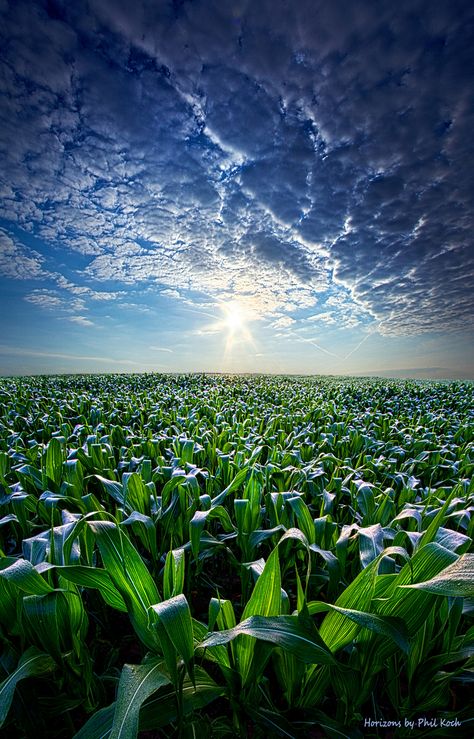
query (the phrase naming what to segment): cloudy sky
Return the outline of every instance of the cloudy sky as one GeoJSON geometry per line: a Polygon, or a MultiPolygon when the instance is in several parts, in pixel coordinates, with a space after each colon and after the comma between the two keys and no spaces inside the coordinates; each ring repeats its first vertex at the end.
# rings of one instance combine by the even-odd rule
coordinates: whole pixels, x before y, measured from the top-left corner
{"type": "Polygon", "coordinates": [[[0,373],[96,371],[243,371],[474,377],[473,294],[473,13],[471,0],[379,0],[135,0],[0,0],[0,373]]]}

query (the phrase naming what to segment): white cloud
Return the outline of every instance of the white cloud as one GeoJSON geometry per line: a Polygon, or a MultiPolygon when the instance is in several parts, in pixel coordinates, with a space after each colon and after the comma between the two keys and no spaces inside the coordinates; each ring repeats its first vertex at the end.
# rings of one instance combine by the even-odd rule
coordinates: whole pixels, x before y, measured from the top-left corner
{"type": "Polygon", "coordinates": [[[0,229],[0,271],[4,277],[21,280],[32,279],[39,279],[44,276],[43,265],[43,260],[40,254],[33,250],[28,248],[12,238],[2,229],[0,229]]]}
{"type": "Polygon", "coordinates": [[[26,301],[44,309],[51,310],[56,310],[64,307],[64,302],[59,296],[46,292],[38,291],[25,296],[26,301]]]}
{"type": "Polygon", "coordinates": [[[295,319],[294,319],[289,316],[282,316],[272,323],[272,328],[279,329],[288,327],[295,323],[295,319]]]}
{"type": "Polygon", "coordinates": [[[75,297],[73,298],[60,294],[58,291],[45,289],[37,289],[23,297],[26,301],[46,310],[54,311],[59,318],[67,314],[75,314],[82,311],[87,310],[84,299],[75,297]]]}
{"type": "Polygon", "coordinates": [[[181,296],[178,290],[171,289],[167,288],[167,289],[162,290],[161,289],[160,294],[173,299],[180,299],[181,296]]]}
{"type": "Polygon", "coordinates": [[[78,315],[74,315],[67,318],[70,322],[76,323],[82,326],[91,326],[95,325],[93,321],[84,316],[78,315]]]}
{"type": "Polygon", "coordinates": [[[328,324],[335,324],[337,321],[336,314],[328,311],[329,312],[323,312],[315,314],[308,316],[306,320],[313,322],[318,322],[328,324]]]}

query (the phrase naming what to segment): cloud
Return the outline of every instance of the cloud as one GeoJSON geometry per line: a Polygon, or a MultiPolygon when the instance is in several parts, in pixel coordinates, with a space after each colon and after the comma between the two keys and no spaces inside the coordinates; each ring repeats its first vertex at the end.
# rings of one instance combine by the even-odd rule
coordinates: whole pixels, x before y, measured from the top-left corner
{"type": "Polygon", "coordinates": [[[124,291],[97,291],[85,285],[78,285],[68,280],[62,275],[58,273],[49,273],[49,277],[55,281],[57,286],[69,292],[74,295],[79,295],[94,301],[105,302],[114,301],[126,294],[124,291]]]}
{"type": "Polygon", "coordinates": [[[46,292],[37,291],[25,296],[26,301],[46,310],[56,310],[65,307],[64,301],[57,295],[46,292]]]}
{"type": "Polygon", "coordinates": [[[84,316],[79,315],[75,315],[67,318],[69,319],[66,320],[76,323],[82,326],[91,326],[95,325],[93,321],[84,316]]]}
{"type": "Polygon", "coordinates": [[[6,231],[0,228],[0,273],[6,278],[23,280],[38,279],[44,276],[43,263],[43,259],[39,253],[22,245],[8,235],[6,231]]]}
{"type": "Polygon", "coordinates": [[[323,312],[315,314],[308,316],[306,320],[311,322],[315,322],[329,324],[336,324],[336,317],[334,313],[327,311],[328,312],[323,312]]]}
{"type": "Polygon", "coordinates": [[[341,0],[330,3],[303,1],[291,7],[285,2],[198,3],[104,2],[65,4],[19,0],[5,8],[2,49],[1,210],[2,219],[44,242],[48,255],[28,249],[0,232],[0,267],[7,278],[49,279],[56,287],[30,293],[26,300],[35,305],[66,312],[64,293],[83,301],[74,308],[76,323],[85,323],[84,310],[100,301],[126,305],[124,294],[138,289],[185,301],[196,294],[211,302],[235,298],[256,314],[273,316],[275,327],[289,326],[290,316],[319,307],[310,320],[344,328],[371,321],[382,333],[394,335],[463,328],[472,316],[472,121],[468,3],[435,4],[420,0],[405,4],[359,2],[354,8],[341,0]],[[47,256],[61,254],[69,279],[44,263],[47,256]]]}
{"type": "Polygon", "coordinates": [[[160,294],[170,298],[179,299],[180,299],[181,296],[178,290],[171,289],[167,288],[167,289],[162,290],[161,289],[160,294]]]}
{"type": "Polygon", "coordinates": [[[173,350],[169,348],[165,347],[153,346],[154,345],[148,347],[148,348],[154,351],[164,352],[169,353],[173,353],[173,350]]]}
{"type": "Polygon", "coordinates": [[[93,326],[96,324],[89,318],[79,312],[87,310],[84,299],[78,298],[67,298],[56,292],[43,289],[38,289],[24,296],[24,300],[44,310],[54,312],[56,318],[64,319],[85,327],[93,326]]]}
{"type": "Polygon", "coordinates": [[[68,313],[74,313],[86,310],[85,301],[81,298],[74,298],[72,299],[67,296],[61,295],[58,291],[40,288],[33,291],[25,296],[26,301],[43,309],[68,313]]]}
{"type": "Polygon", "coordinates": [[[279,329],[288,327],[295,323],[295,319],[289,316],[282,316],[272,323],[272,328],[279,329]]]}

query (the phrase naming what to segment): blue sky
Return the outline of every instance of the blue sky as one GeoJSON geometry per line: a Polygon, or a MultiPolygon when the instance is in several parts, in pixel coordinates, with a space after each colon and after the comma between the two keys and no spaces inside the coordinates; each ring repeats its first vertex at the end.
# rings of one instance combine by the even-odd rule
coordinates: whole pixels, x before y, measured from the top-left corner
{"type": "Polygon", "coordinates": [[[470,2],[357,2],[187,0],[163,2],[116,0],[11,2],[0,0],[0,290],[1,300],[0,373],[7,374],[60,372],[221,371],[396,375],[474,378],[472,205],[473,121],[472,79],[473,15],[470,2]]]}

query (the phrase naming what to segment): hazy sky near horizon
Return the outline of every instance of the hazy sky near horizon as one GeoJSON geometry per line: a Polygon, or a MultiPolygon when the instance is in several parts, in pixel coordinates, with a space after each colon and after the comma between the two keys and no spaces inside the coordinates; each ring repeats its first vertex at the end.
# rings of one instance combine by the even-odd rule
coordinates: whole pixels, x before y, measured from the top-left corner
{"type": "Polygon", "coordinates": [[[474,378],[473,130],[474,11],[470,0],[333,1],[247,0],[111,0],[0,0],[0,374],[97,371],[227,371],[403,375],[474,378]]]}

